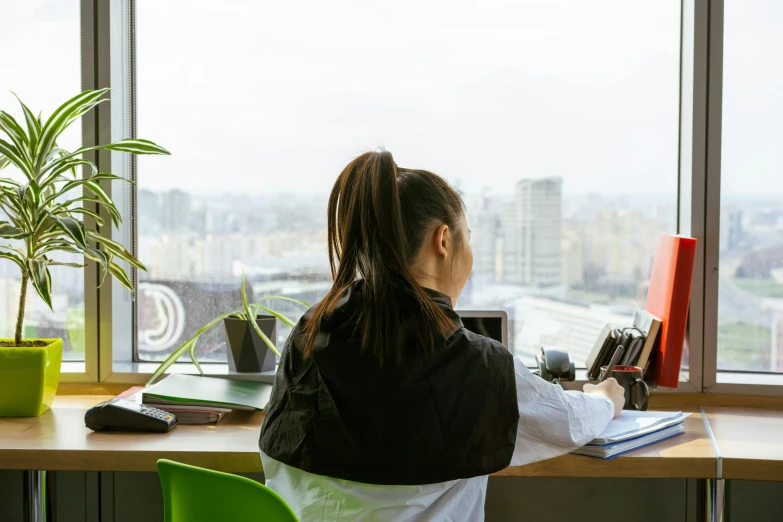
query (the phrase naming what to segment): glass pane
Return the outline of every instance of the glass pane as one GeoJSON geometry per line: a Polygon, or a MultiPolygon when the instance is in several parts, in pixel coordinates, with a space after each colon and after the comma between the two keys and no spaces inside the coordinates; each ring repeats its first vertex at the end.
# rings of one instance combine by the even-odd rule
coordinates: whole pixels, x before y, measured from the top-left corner
{"type": "Polygon", "coordinates": [[[783,372],[783,185],[780,181],[783,162],[780,145],[779,121],[783,118],[783,101],[780,97],[783,87],[783,71],[774,66],[783,43],[783,34],[779,29],[783,21],[783,5],[769,0],[751,0],[740,2],[726,2],[725,12],[723,114],[721,192],[719,317],[718,334],[718,369],[764,372],[783,372]]]}
{"type": "MultiPolygon", "coordinates": [[[[9,91],[14,91],[34,113],[42,111],[45,118],[62,103],[81,91],[80,5],[78,0],[8,2],[3,5],[3,28],[0,32],[0,49],[7,50],[0,61],[0,76],[3,80],[0,92],[0,108],[10,113],[20,122],[24,121],[18,102],[9,91]]],[[[63,338],[64,360],[83,361],[85,345],[84,330],[84,270],[58,266],[51,268],[54,313],[38,296],[32,286],[28,287],[24,337],[63,338]]],[[[0,260],[0,338],[13,337],[19,298],[21,277],[17,266],[6,260],[0,260]]],[[[81,144],[81,122],[76,120],[62,136],[59,146],[67,150],[76,150],[81,144]]],[[[67,254],[58,254],[57,260],[67,262],[81,262],[80,257],[67,254]]],[[[2,177],[20,178],[22,174],[10,167],[2,171],[2,177]]]]}
{"type": "MultiPolygon", "coordinates": [[[[511,320],[512,348],[530,362],[541,344],[561,344],[581,365],[605,322],[629,322],[634,309],[643,304],[657,234],[676,231],[680,1],[673,0],[643,4],[619,0],[487,2],[403,1],[394,3],[341,1],[308,3],[194,2],[189,10],[172,1],[138,3],[137,42],[138,132],[169,147],[174,155],[165,161],[139,158],[139,254],[151,270],[140,278],[138,356],[158,360],[210,318],[239,305],[238,288],[241,272],[247,273],[255,297],[280,293],[315,301],[329,288],[325,235],[327,194],[340,171],[358,153],[384,145],[402,166],[429,169],[447,178],[466,195],[476,257],[475,272],[458,305],[463,308],[507,309],[511,320]],[[170,38],[170,27],[178,27],[178,39],[170,38]]],[[[225,358],[224,334],[218,329],[199,349],[207,358],[225,358]]]]}

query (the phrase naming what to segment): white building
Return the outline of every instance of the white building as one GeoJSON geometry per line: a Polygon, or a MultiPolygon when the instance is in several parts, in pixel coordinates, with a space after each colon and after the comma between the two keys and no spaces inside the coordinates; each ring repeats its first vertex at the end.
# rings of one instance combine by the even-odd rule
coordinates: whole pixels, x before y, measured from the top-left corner
{"type": "Polygon", "coordinates": [[[549,178],[522,180],[517,183],[514,202],[507,206],[503,215],[503,225],[504,237],[503,246],[502,281],[514,284],[545,286],[561,284],[561,276],[562,178],[549,178]]]}
{"type": "Polygon", "coordinates": [[[474,263],[473,272],[477,274],[490,274],[493,280],[498,276],[498,261],[503,255],[498,251],[502,244],[500,240],[501,230],[501,217],[498,213],[489,211],[478,211],[471,215],[470,223],[471,233],[471,244],[474,256],[474,263]]]}

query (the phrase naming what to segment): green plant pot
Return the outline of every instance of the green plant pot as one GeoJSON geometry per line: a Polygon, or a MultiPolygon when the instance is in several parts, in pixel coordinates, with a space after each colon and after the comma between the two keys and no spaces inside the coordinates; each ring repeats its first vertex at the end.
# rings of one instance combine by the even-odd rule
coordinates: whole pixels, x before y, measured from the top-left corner
{"type": "MultiPolygon", "coordinates": [[[[49,343],[44,347],[0,347],[0,417],[27,417],[38,416],[50,409],[56,393],[59,381],[62,357],[62,339],[26,339],[26,341],[37,340],[49,343]]],[[[0,339],[0,342],[13,341],[9,339],[0,339]]]]}

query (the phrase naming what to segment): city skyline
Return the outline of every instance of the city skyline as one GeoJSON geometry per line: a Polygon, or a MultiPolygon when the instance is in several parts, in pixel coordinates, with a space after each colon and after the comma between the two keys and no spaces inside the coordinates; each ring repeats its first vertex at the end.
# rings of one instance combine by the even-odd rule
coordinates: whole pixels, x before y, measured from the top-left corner
{"type": "MultiPolygon", "coordinates": [[[[643,304],[644,288],[654,247],[653,238],[662,231],[673,231],[676,211],[664,197],[655,204],[642,203],[634,197],[587,194],[576,197],[564,195],[555,184],[556,190],[519,191],[512,199],[482,194],[465,194],[469,217],[493,216],[486,234],[479,218],[473,223],[476,265],[459,305],[463,307],[508,310],[512,321],[512,345],[528,364],[539,343],[553,343],[566,346],[579,363],[604,321],[621,321],[643,304]],[[509,280],[503,270],[508,209],[520,205],[541,210],[532,193],[560,209],[549,217],[561,227],[559,281],[521,283],[509,280]]],[[[316,301],[331,285],[326,256],[325,211],[320,198],[303,196],[258,207],[255,197],[194,196],[180,190],[157,192],[141,188],[138,220],[140,256],[150,271],[140,273],[139,303],[140,317],[147,315],[149,286],[193,284],[184,313],[205,319],[234,306],[232,299],[198,297],[200,284],[217,285],[230,295],[235,292],[242,272],[247,273],[254,296],[280,292],[316,301]]],[[[783,228],[783,204],[773,208],[751,203],[748,207],[723,207],[721,263],[730,263],[736,276],[722,280],[720,288],[724,320],[738,321],[741,328],[755,328],[754,335],[765,335],[743,349],[733,348],[725,354],[731,360],[750,350],[766,350],[765,358],[742,359],[741,368],[748,364],[783,365],[783,301],[755,296],[754,280],[770,280],[764,285],[783,288],[783,270],[776,269],[783,254],[776,254],[783,228]],[[772,357],[775,347],[782,354],[772,357]],[[759,315],[759,306],[767,310],[759,315]]],[[[57,312],[53,315],[32,299],[29,326],[56,332],[59,324],[75,321],[73,306],[84,306],[78,300],[84,275],[79,270],[69,269],[68,276],[55,279],[57,312]]],[[[0,285],[7,289],[5,304],[0,301],[0,315],[11,316],[17,285],[12,267],[0,265],[0,285]]],[[[219,336],[204,345],[211,357],[224,357],[219,336]]],[[[149,339],[149,325],[141,321],[140,339],[149,339]]],[[[533,187],[542,180],[519,180],[518,187],[533,187]]],[[[187,332],[169,330],[169,343],[187,332]]],[[[722,335],[732,347],[736,345],[731,333],[722,335]]],[[[532,255],[528,260],[533,264],[544,262],[532,255]]],[[[521,226],[527,211],[519,212],[521,226]]],[[[159,306],[160,290],[155,294],[159,306]]],[[[541,230],[553,230],[547,224],[541,230]]]]}
{"type": "MultiPolygon", "coordinates": [[[[325,263],[325,247],[306,252],[300,244],[319,245],[327,193],[340,170],[359,153],[385,145],[402,166],[432,169],[466,193],[478,224],[489,228],[466,301],[491,306],[509,305],[518,317],[534,318],[541,328],[518,331],[527,344],[557,339],[581,345],[588,335],[582,326],[641,302],[653,235],[672,230],[678,197],[688,200],[689,188],[679,186],[680,108],[688,109],[689,91],[680,89],[681,48],[688,51],[688,30],[681,34],[681,2],[674,0],[645,4],[621,1],[490,0],[477,9],[470,2],[397,2],[394,9],[339,0],[313,6],[303,15],[297,5],[199,1],[184,11],[176,1],[137,3],[135,26],[136,132],[171,149],[173,157],[138,161],[139,244],[150,243],[150,266],[165,278],[179,277],[182,265],[203,279],[233,278],[245,268],[256,281],[268,280],[279,268],[302,270],[325,263]],[[548,218],[550,259],[509,246],[514,238],[545,229],[516,221],[522,214],[512,212],[518,179],[562,178],[560,221],[548,218]],[[141,218],[144,189],[165,190],[179,187],[190,194],[193,212],[187,219],[176,211],[185,202],[172,199],[158,226],[141,218]],[[517,262],[555,275],[560,256],[560,283],[538,287],[533,276],[499,284],[517,262]],[[476,215],[476,200],[499,206],[484,220],[476,215]],[[181,35],[177,42],[165,37],[175,23],[181,35]],[[214,30],[214,38],[202,38],[206,20],[214,30]],[[171,234],[166,227],[189,232],[171,234]],[[238,216],[235,206],[249,209],[238,216]]],[[[783,199],[775,183],[783,166],[777,145],[783,71],[768,67],[771,49],[779,48],[783,3],[761,0],[725,6],[722,83],[720,279],[719,290],[719,361],[734,368],[773,367],[783,360],[773,348],[783,346],[783,199]]],[[[14,21],[0,35],[0,44],[27,50],[9,55],[0,66],[0,76],[14,79],[11,87],[35,111],[46,114],[81,89],[79,2],[34,0],[7,5],[6,15],[14,21]],[[41,71],[30,67],[29,56],[42,56],[55,42],[60,57],[41,71]]],[[[59,267],[52,271],[58,311],[51,313],[33,299],[30,325],[56,331],[84,319],[83,271],[59,267]]],[[[75,123],[59,144],[71,151],[81,143],[80,122],[75,123]]],[[[16,289],[13,270],[1,268],[0,279],[9,304],[16,289]]],[[[0,107],[20,117],[17,102],[7,90],[0,91],[0,107]]],[[[120,239],[130,244],[127,229],[120,239]]]]}

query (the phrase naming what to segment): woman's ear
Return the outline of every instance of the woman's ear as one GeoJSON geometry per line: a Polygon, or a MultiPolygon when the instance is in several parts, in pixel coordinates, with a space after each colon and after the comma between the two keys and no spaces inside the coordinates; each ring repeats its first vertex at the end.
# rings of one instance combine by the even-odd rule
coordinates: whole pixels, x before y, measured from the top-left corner
{"type": "Polygon", "coordinates": [[[443,258],[447,257],[452,239],[450,230],[447,224],[442,224],[436,230],[434,240],[433,239],[436,253],[443,258]]]}

